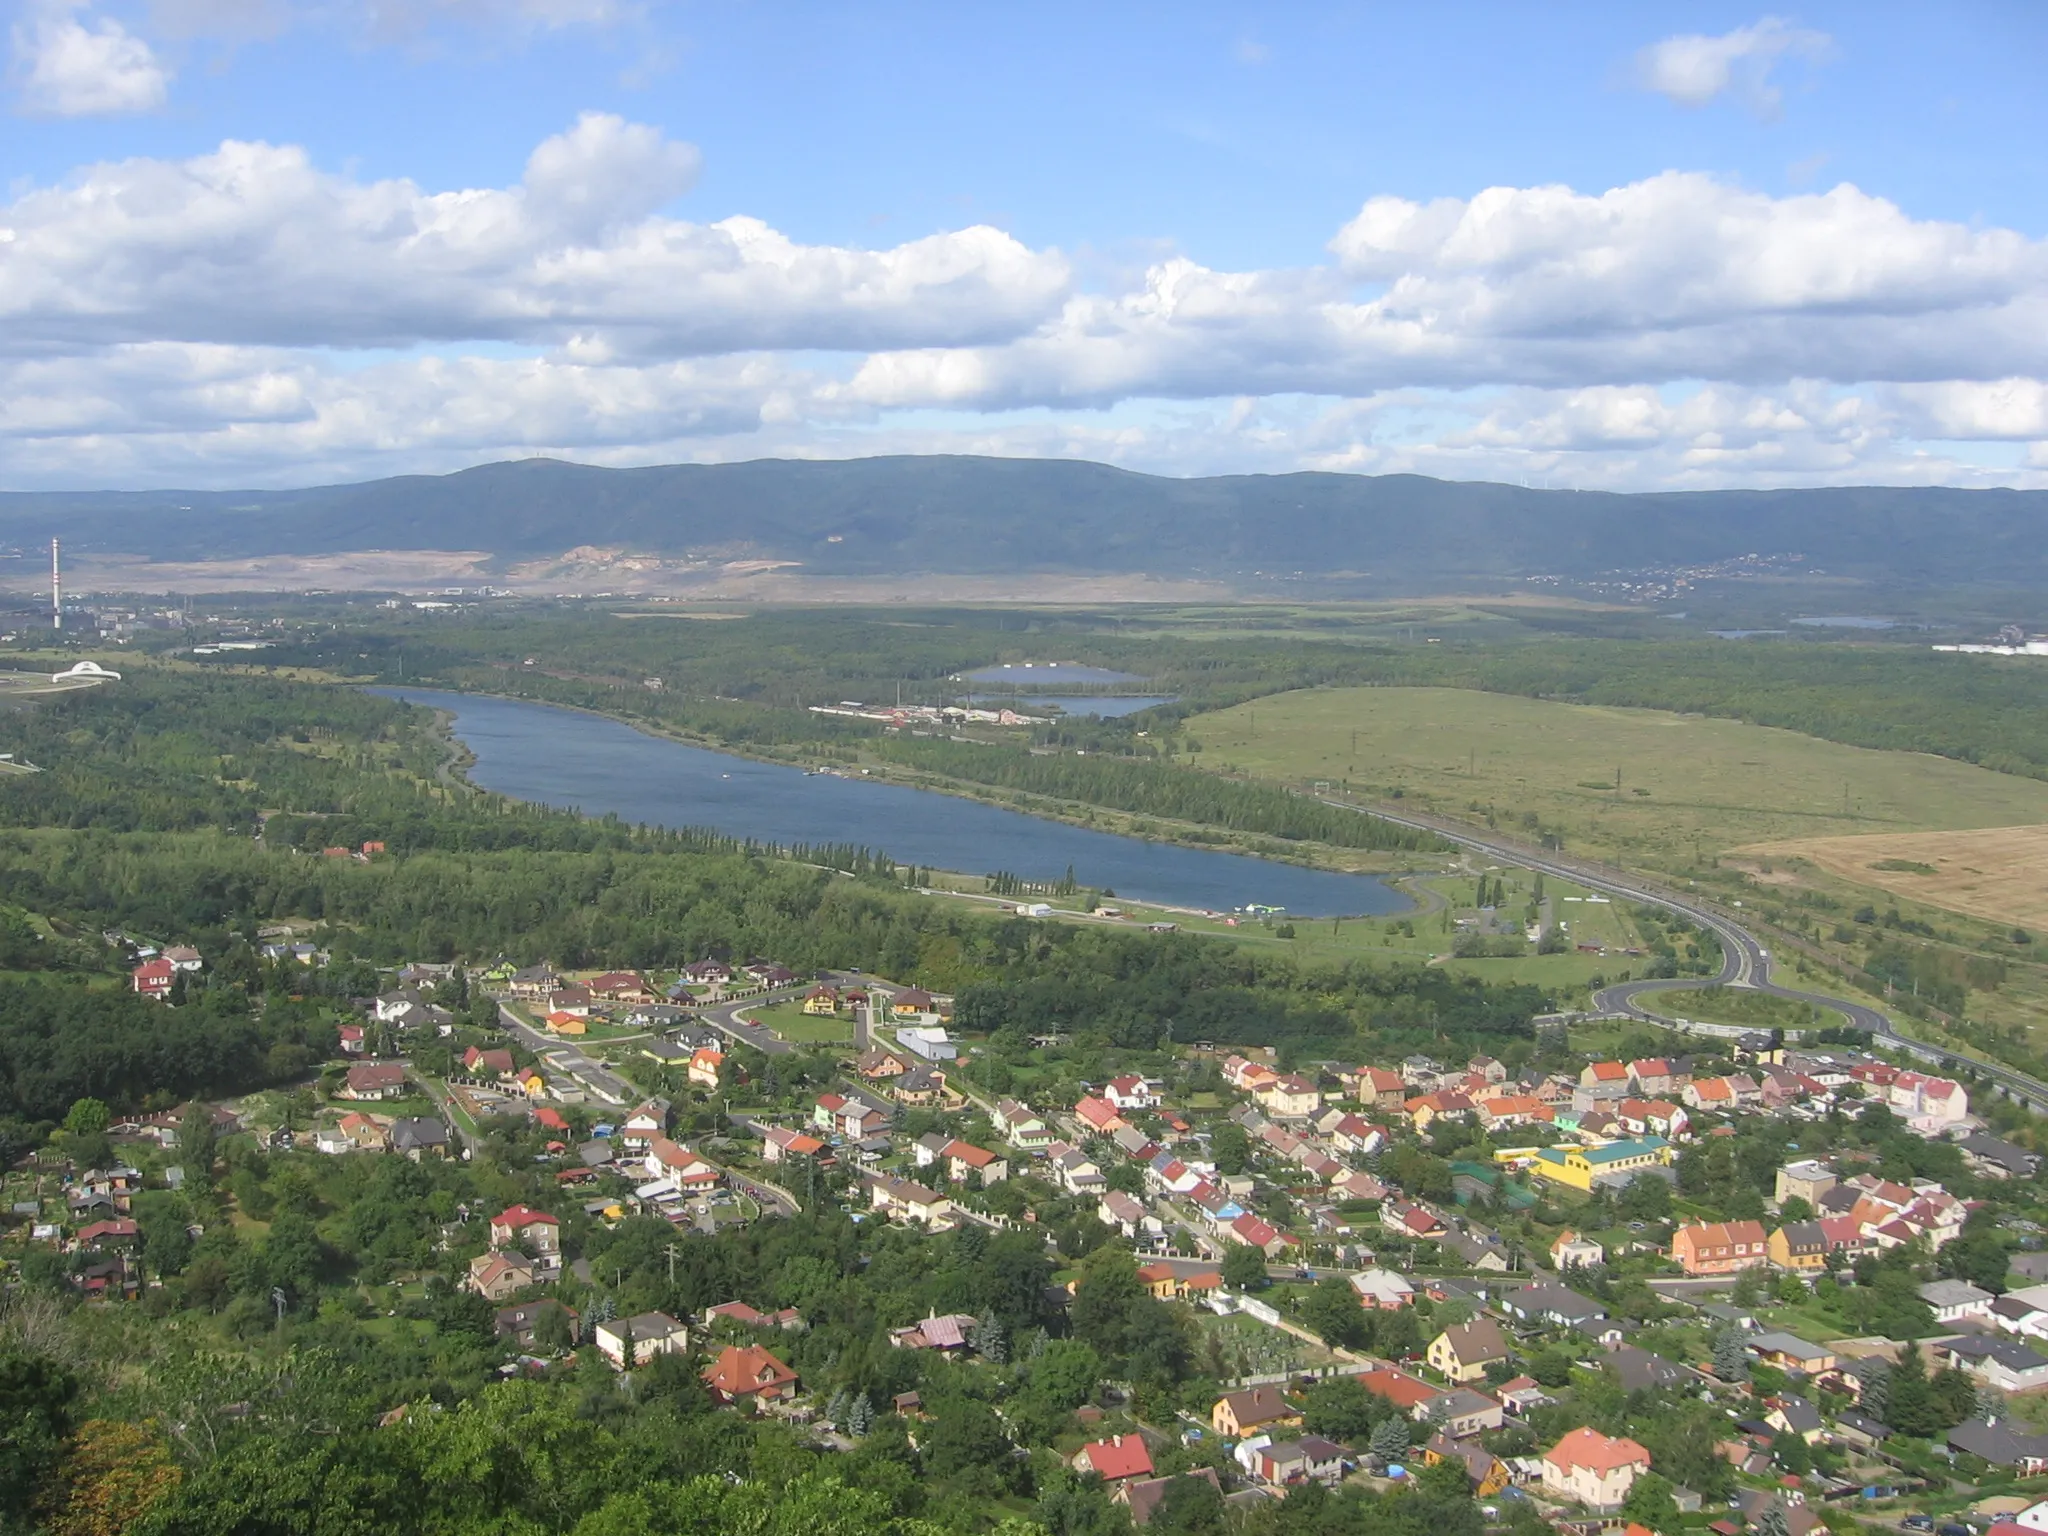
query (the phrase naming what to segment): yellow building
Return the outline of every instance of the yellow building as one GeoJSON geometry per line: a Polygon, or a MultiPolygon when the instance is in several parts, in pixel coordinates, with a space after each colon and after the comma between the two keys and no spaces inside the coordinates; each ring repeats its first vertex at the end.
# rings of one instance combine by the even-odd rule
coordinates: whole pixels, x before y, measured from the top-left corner
{"type": "Polygon", "coordinates": [[[1530,1170],[1547,1181],[1590,1193],[1597,1183],[1626,1183],[1636,1172],[1672,1164],[1672,1148],[1664,1138],[1654,1136],[1590,1147],[1564,1145],[1538,1149],[1530,1170]]]}

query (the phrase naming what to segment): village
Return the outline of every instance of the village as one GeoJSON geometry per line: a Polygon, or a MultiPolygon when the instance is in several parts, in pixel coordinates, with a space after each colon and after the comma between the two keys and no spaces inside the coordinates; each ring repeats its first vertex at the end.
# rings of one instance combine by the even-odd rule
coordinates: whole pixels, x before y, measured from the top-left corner
{"type": "MultiPolygon", "coordinates": [[[[603,1283],[584,1252],[603,1233],[652,1218],[694,1238],[833,1206],[864,1228],[1023,1235],[1046,1251],[1056,1312],[1080,1308],[1101,1253],[1121,1254],[1142,1293],[1175,1310],[1209,1351],[1208,1398],[1141,1398],[1109,1378],[1093,1383],[1055,1438],[1063,1462],[1143,1525],[1191,1477],[1238,1505],[1362,1479],[1381,1489],[1455,1477],[1491,1521],[1533,1517],[1563,1530],[1804,1536],[1845,1509],[1905,1528],[2048,1531],[2048,1506],[2024,1482],[2048,1471],[2048,1235],[2031,1220],[2040,1158],[2001,1134],[2017,1112],[1855,1044],[1634,1034],[1665,1055],[1593,1056],[1572,1046],[1573,1019],[1547,1019],[1503,1059],[1313,1062],[1199,1041],[1129,1063],[1066,1032],[1016,1040],[960,1033],[951,998],[888,979],[707,959],[669,977],[524,966],[406,965],[334,1027],[335,1054],[298,1093],[70,1126],[115,1155],[91,1167],[48,1149],[8,1174],[8,1256],[45,1251],[89,1302],[140,1303],[166,1281],[145,1262],[137,1202],[195,1176],[182,1149],[198,1136],[287,1156],[460,1164],[518,1151],[530,1197],[444,1220],[437,1244],[446,1276],[483,1303],[512,1369],[547,1373],[591,1350],[621,1375],[686,1358],[714,1400],[850,1444],[882,1413],[919,1420],[918,1389],[877,1404],[816,1400],[802,1368],[805,1312],[764,1295],[728,1297],[687,1315],[592,1306],[603,1283]]],[[[933,1311],[890,1328],[889,1348],[936,1362],[1001,1369],[1009,1346],[987,1316],[933,1311]]],[[[175,944],[137,959],[133,990],[171,1006],[207,961],[175,944]]],[[[312,969],[326,963],[310,946],[276,942],[266,960],[312,969]]]]}

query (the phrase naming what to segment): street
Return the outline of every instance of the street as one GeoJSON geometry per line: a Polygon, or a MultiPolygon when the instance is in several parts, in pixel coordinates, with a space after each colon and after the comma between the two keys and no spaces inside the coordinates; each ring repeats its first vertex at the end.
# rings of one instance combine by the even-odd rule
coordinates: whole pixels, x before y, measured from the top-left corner
{"type": "Polygon", "coordinates": [[[1842,997],[1781,987],[1770,980],[1771,956],[1758,938],[1718,908],[1650,882],[1617,873],[1590,862],[1528,848],[1504,839],[1483,836],[1443,819],[1367,809],[1323,797],[1323,803],[1440,836],[1453,843],[1502,862],[1568,880],[1603,893],[1655,905],[1682,915],[1713,932],[1722,946],[1723,962],[1718,975],[1706,978],[1630,981],[1602,989],[1593,999],[1595,1010],[1672,1026],[1679,1021],[1650,1010],[1637,1000],[1647,995],[1719,985],[1747,987],[1787,999],[1818,1004],[1844,1013],[1853,1024],[1893,1047],[1952,1070],[1967,1069],[1980,1073],[2036,1109],[2048,1109],[2048,1085],[2011,1069],[1906,1037],[1877,1008],[1842,997]]]}

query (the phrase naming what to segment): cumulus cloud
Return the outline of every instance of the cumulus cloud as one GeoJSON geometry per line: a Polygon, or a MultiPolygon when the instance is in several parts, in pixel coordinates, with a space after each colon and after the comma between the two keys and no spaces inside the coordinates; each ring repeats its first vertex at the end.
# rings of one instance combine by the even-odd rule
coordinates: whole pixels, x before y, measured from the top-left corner
{"type": "Polygon", "coordinates": [[[590,114],[534,151],[521,186],[429,193],[409,181],[360,182],[317,169],[301,148],[235,141],[188,161],[139,159],[90,167],[65,186],[28,191],[0,213],[0,350],[23,352],[156,341],[361,347],[486,340],[552,345],[571,339],[613,355],[696,355],[765,347],[834,349],[966,343],[1014,334],[1046,316],[1070,286],[1066,261],[983,225],[876,251],[797,244],[752,218],[697,225],[653,213],[691,184],[697,151],[611,116],[590,114]]]}
{"type": "Polygon", "coordinates": [[[67,117],[128,114],[155,110],[166,100],[170,75],[147,43],[110,17],[91,18],[65,0],[45,0],[12,26],[14,65],[23,109],[34,114],[67,117]]]}
{"type": "Polygon", "coordinates": [[[850,388],[874,405],[1010,406],[1103,403],[1136,395],[1202,398],[1253,391],[1364,394],[1407,386],[1623,384],[1693,379],[1764,383],[1802,375],[1845,382],[2048,375],[2048,244],[2009,231],[1911,219],[1893,204],[1846,185],[1824,194],[1772,199],[1698,175],[1670,173],[1593,197],[1560,187],[1490,189],[1469,200],[1372,199],[1331,241],[1335,267],[1243,273],[1216,272],[1182,257],[1157,263],[1127,292],[1070,296],[1058,316],[1027,337],[993,346],[928,348],[878,354],[865,362],[850,388]]]}
{"type": "Polygon", "coordinates": [[[535,450],[614,461],[935,450],[1078,454],[1177,473],[1324,466],[1617,486],[2042,479],[2048,411],[2048,243],[2008,230],[1923,220],[1852,186],[1781,198],[1678,172],[1602,192],[1506,187],[1431,202],[1370,198],[1309,266],[1231,272],[1177,254],[1082,285],[1063,256],[982,225],[879,249],[807,244],[742,214],[699,223],[674,214],[699,171],[695,149],[617,117],[592,113],[536,147],[515,185],[442,191],[327,172],[296,147],[232,142],[205,156],[99,164],[0,206],[0,470],[19,483],[263,482],[426,469],[535,450]]]}
{"type": "Polygon", "coordinates": [[[1761,117],[1775,117],[1782,105],[1782,90],[1773,82],[1772,73],[1784,59],[1824,60],[1832,52],[1832,40],[1827,34],[1794,26],[1776,16],[1767,16],[1754,23],[1717,36],[1686,34],[1670,36],[1642,50],[1636,58],[1637,79],[1643,88],[1662,94],[1679,105],[1698,108],[1732,92],[1761,117]]]}

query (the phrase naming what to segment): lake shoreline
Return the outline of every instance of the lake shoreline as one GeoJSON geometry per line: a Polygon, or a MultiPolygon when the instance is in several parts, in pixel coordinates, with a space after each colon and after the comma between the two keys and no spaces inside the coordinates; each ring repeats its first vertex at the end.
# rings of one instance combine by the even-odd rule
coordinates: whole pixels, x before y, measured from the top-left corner
{"type": "MultiPolygon", "coordinates": [[[[1089,837],[1206,858],[1243,861],[1270,869],[1283,881],[1288,870],[1313,878],[1362,882],[1379,896],[1345,917],[1397,917],[1415,908],[1411,897],[1391,883],[1393,877],[1414,870],[1414,860],[1382,856],[1373,868],[1348,868],[1336,863],[1335,851],[1318,844],[1301,855],[1276,857],[1263,846],[1249,847],[1225,832],[1216,840],[1156,835],[1178,827],[1159,818],[1013,791],[999,793],[915,770],[848,770],[845,765],[800,754],[770,755],[697,739],[653,724],[588,707],[503,694],[410,684],[369,686],[368,691],[418,705],[442,717],[442,729],[461,758],[446,765],[475,789],[541,803],[559,802],[486,785],[475,777],[481,754],[460,733],[456,700],[562,712],[608,723],[649,742],[810,777],[829,777],[910,793],[930,794],[1089,837]],[[1140,822],[1151,830],[1146,834],[1129,829],[1140,822]]],[[[1237,905],[1204,907],[1184,897],[1139,897],[1124,891],[1124,898],[1191,911],[1230,910],[1237,905]]],[[[901,859],[973,880],[988,872],[953,867],[957,860],[901,859]]],[[[779,844],[784,840],[758,830],[742,833],[712,827],[726,835],[750,836],[779,844]]],[[[1115,879],[1084,880],[1092,888],[1123,889],[1115,879]]],[[[671,825],[661,819],[635,815],[631,819],[671,825]]],[[[1198,824],[1186,824],[1191,833],[1211,830],[1198,824]]],[[[1049,883],[1036,876],[1025,876],[1034,884],[1049,883]]],[[[583,814],[605,814],[584,806],[583,814]]],[[[885,845],[877,850],[899,857],[885,845]]]]}

